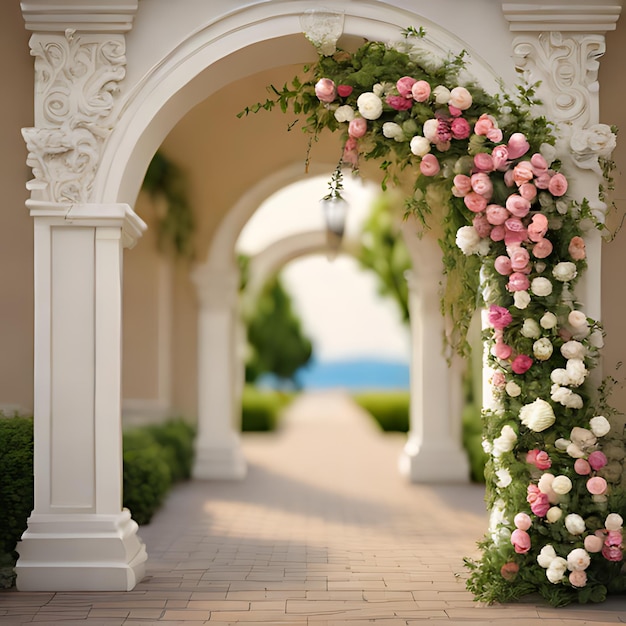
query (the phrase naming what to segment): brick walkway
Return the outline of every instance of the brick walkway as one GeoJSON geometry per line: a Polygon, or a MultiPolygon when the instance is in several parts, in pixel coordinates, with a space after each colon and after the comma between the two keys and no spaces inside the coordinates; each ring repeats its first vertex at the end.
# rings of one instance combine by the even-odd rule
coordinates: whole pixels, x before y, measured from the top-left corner
{"type": "Polygon", "coordinates": [[[432,486],[407,484],[397,473],[396,464],[405,437],[379,434],[362,412],[341,393],[304,395],[289,411],[279,434],[245,434],[244,448],[250,466],[248,478],[241,482],[191,482],[177,487],[151,524],[139,530],[148,550],[147,578],[130,593],[54,593],[0,592],[0,624],[72,624],[78,621],[101,626],[162,625],[276,624],[321,626],[410,625],[436,621],[452,624],[612,624],[626,622],[626,599],[614,598],[599,606],[555,608],[527,602],[513,605],[485,607],[474,602],[464,586],[463,556],[476,555],[475,542],[483,536],[487,521],[480,486],[432,486]]]}

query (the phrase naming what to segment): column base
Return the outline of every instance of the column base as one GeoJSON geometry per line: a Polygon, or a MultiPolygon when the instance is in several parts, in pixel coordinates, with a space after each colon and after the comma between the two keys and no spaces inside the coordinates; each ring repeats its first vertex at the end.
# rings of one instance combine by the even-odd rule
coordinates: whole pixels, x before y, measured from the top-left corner
{"type": "Polygon", "coordinates": [[[147,557],[145,546],[137,534],[138,525],[131,518],[129,510],[125,509],[118,515],[80,514],[32,514],[28,521],[28,526],[16,548],[19,556],[16,566],[17,579],[16,586],[19,591],[131,591],[145,576],[145,564],[147,557]]]}
{"type": "Polygon", "coordinates": [[[200,446],[196,447],[195,460],[192,474],[194,479],[203,480],[240,480],[246,477],[247,471],[247,465],[241,450],[239,442],[235,437],[231,442],[226,442],[221,445],[205,446],[200,446]]]}
{"type": "Polygon", "coordinates": [[[435,442],[425,445],[409,438],[398,461],[398,466],[400,473],[414,483],[468,483],[470,479],[470,470],[467,455],[460,445],[450,442],[435,442]]]}

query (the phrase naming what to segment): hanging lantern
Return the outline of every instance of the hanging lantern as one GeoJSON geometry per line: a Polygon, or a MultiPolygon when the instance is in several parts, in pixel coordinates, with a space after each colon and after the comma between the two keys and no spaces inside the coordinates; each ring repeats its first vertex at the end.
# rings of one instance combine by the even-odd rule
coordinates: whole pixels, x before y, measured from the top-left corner
{"type": "Polygon", "coordinates": [[[329,260],[334,259],[339,251],[344,233],[348,207],[348,203],[340,196],[332,196],[324,198],[320,201],[326,226],[326,235],[328,250],[328,255],[329,260]]]}

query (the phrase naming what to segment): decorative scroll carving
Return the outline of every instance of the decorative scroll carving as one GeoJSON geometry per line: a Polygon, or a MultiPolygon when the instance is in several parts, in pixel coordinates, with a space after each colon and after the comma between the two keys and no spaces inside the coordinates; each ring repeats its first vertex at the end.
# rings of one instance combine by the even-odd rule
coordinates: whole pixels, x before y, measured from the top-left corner
{"type": "Polygon", "coordinates": [[[534,34],[528,33],[515,39],[513,46],[514,59],[517,68],[530,84],[540,81],[539,94],[545,105],[547,115],[556,121],[569,122],[578,126],[585,126],[597,122],[598,108],[597,97],[598,87],[597,78],[599,66],[598,58],[605,53],[604,35],[564,33],[551,31],[534,34]]]}
{"type": "Polygon", "coordinates": [[[64,36],[48,35],[34,35],[31,40],[31,53],[35,58],[36,94],[36,128],[26,128],[22,131],[29,152],[27,163],[33,170],[35,180],[29,183],[29,189],[40,190],[46,199],[58,202],[84,202],[88,200],[103,144],[113,128],[113,112],[118,85],[125,75],[125,41],[123,35],[79,35],[69,29],[64,36]]]}

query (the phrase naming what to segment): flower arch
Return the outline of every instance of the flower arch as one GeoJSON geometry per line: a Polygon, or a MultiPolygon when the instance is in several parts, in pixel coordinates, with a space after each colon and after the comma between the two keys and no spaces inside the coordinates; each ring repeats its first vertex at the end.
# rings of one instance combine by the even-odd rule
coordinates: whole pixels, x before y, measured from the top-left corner
{"type": "MultiPolygon", "coordinates": [[[[600,322],[587,316],[575,298],[574,287],[586,268],[584,227],[601,227],[586,200],[578,202],[568,196],[568,178],[555,147],[558,128],[536,111],[536,85],[518,85],[516,93],[487,94],[466,71],[464,54],[438,59],[423,45],[424,29],[407,28],[396,44],[368,41],[352,53],[336,49],[334,42],[317,41],[319,60],[282,89],[270,86],[271,98],[246,109],[240,115],[279,107],[304,118],[303,130],[314,140],[323,131],[339,132],[344,142],[341,157],[327,198],[340,197],[343,169],[357,171],[362,160],[375,160],[384,173],[382,187],[397,186],[404,188],[406,213],[417,217],[424,229],[440,221],[445,280],[442,293],[442,311],[451,321],[448,343],[463,354],[467,354],[466,330],[472,313],[481,306],[485,312],[484,342],[492,395],[483,412],[484,446],[490,457],[486,470],[487,502],[491,512],[490,528],[481,543],[482,557],[476,561],[465,559],[470,574],[466,585],[478,600],[502,603],[537,591],[553,605],[604,600],[607,593],[625,588],[620,572],[623,555],[621,464],[612,461],[606,385],[592,375],[604,340],[600,322]]],[[[610,181],[615,130],[600,123],[578,136],[575,151],[586,154],[610,181]]]]}

